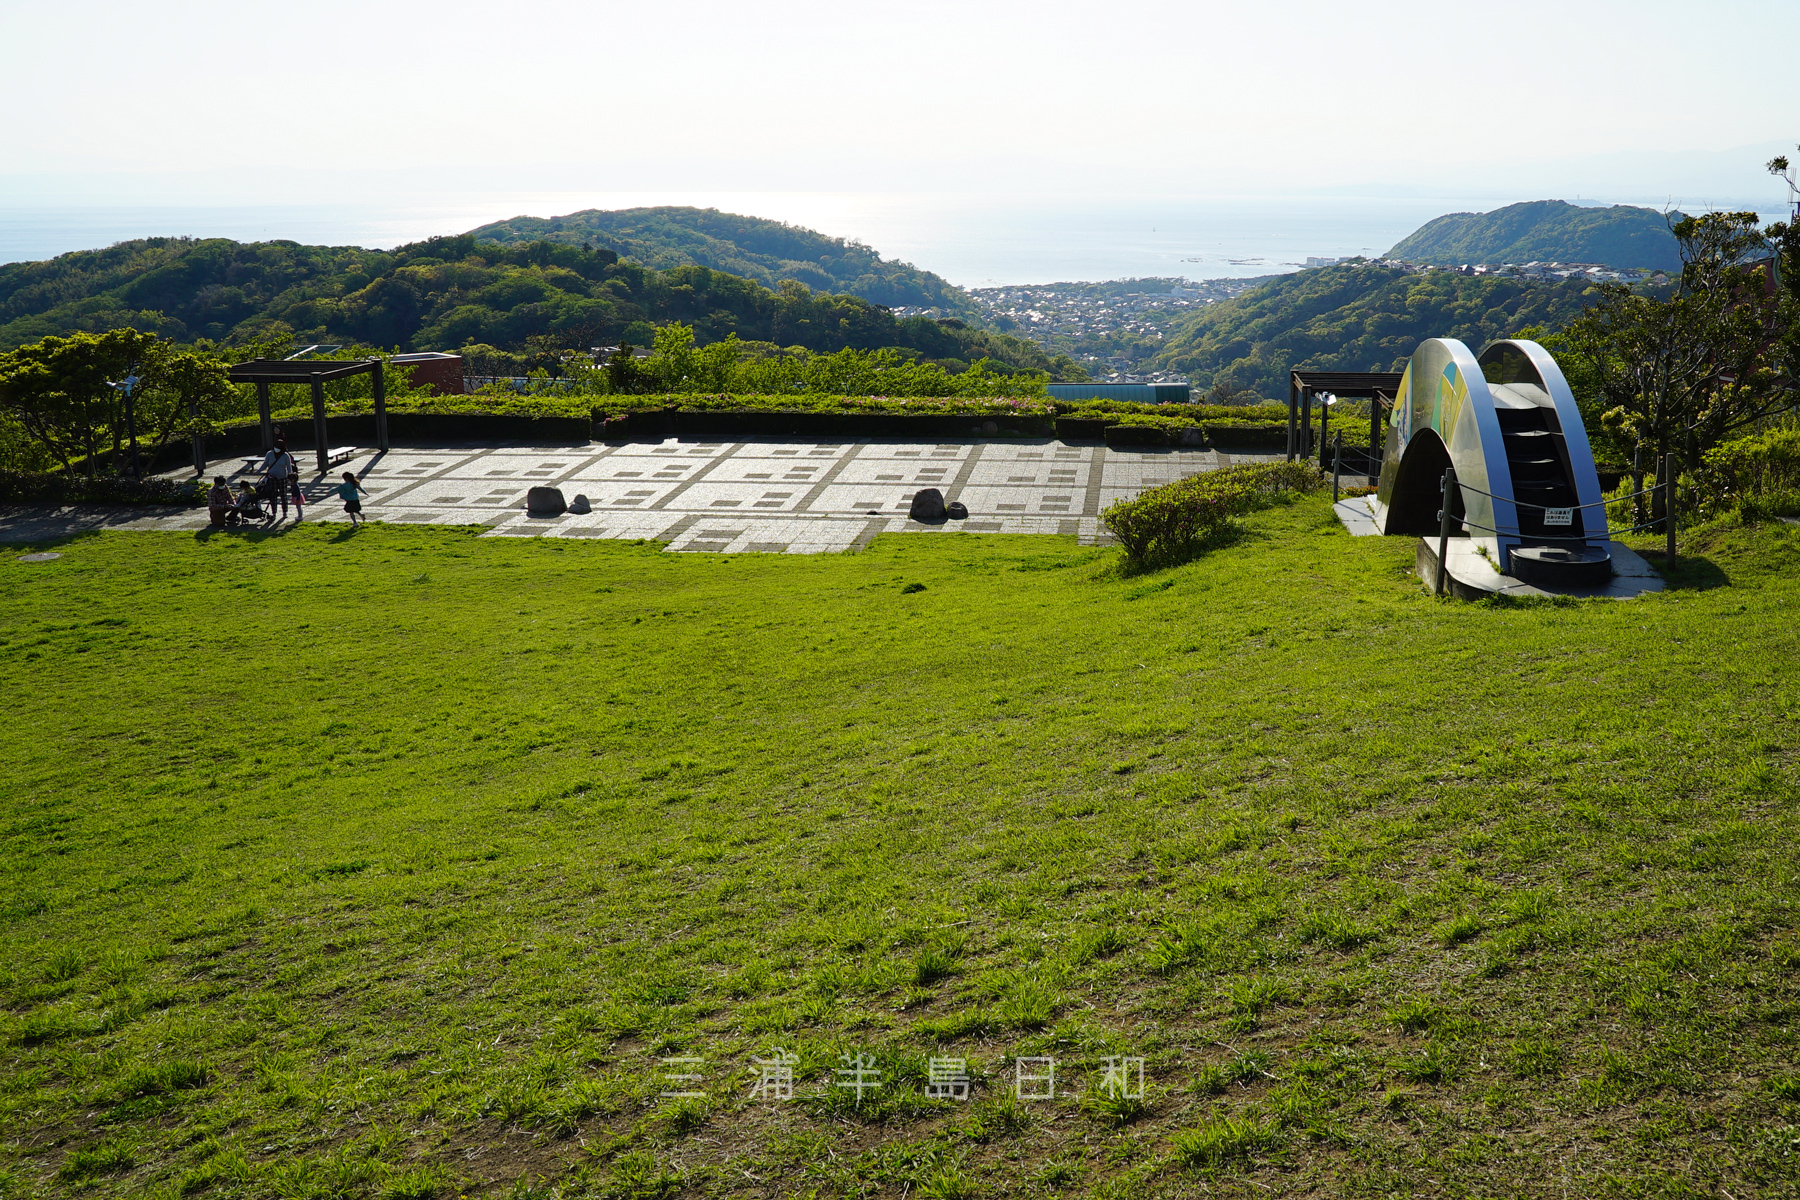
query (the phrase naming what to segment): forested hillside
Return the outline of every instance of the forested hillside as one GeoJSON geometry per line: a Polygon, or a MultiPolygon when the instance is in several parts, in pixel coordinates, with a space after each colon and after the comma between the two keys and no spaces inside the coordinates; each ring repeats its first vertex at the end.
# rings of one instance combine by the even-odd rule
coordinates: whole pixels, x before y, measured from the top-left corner
{"type": "Polygon", "coordinates": [[[1272,397],[1285,397],[1290,368],[1365,371],[1399,371],[1420,341],[1432,337],[1458,338],[1474,348],[1530,325],[1558,328],[1582,309],[1594,294],[1585,283],[1545,284],[1492,276],[1467,276],[1448,271],[1414,272],[1359,261],[1286,275],[1236,299],[1217,303],[1178,323],[1165,348],[1152,360],[1155,368],[1188,373],[1197,388],[1224,381],[1272,397]]]}
{"type": "Polygon", "coordinates": [[[1664,214],[1649,208],[1620,205],[1605,208],[1576,206],[1557,200],[1513,204],[1487,213],[1452,213],[1433,219],[1391,249],[1386,256],[1411,262],[1450,265],[1543,261],[1597,263],[1616,268],[1648,268],[1676,272],[1682,267],[1676,243],[1664,214]]]}
{"type": "Polygon", "coordinates": [[[889,261],[865,245],[776,221],[689,207],[657,207],[619,210],[587,210],[552,218],[522,216],[471,230],[476,239],[510,245],[537,240],[608,248],[643,265],[664,270],[686,265],[704,266],[748,278],[774,289],[784,279],[795,279],[816,290],[847,293],[887,306],[940,307],[950,315],[973,317],[977,309],[968,295],[936,275],[901,262],[889,261]]]}
{"type": "Polygon", "coordinates": [[[1081,378],[1067,359],[1054,361],[1028,341],[967,326],[960,320],[896,319],[890,310],[858,296],[819,294],[791,281],[776,289],[700,265],[658,270],[623,261],[612,251],[544,241],[500,246],[464,234],[381,251],[279,242],[243,244],[223,239],[145,239],[43,261],[0,266],[0,351],[52,334],[130,326],[186,341],[203,338],[230,343],[290,335],[299,342],[353,343],[400,350],[453,350],[472,345],[544,351],[619,342],[649,344],[655,327],[674,321],[691,324],[702,344],[729,336],[825,352],[889,347],[954,368],[985,356],[1009,368],[1048,370],[1057,378],[1081,378]]]}

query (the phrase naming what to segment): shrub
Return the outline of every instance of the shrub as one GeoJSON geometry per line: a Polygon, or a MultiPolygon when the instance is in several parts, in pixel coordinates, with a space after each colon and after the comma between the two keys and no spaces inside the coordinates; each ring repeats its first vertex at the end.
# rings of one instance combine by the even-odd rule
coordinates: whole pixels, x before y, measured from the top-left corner
{"type": "Polygon", "coordinates": [[[1319,486],[1324,476],[1310,462],[1250,464],[1198,475],[1141,493],[1137,497],[1115,503],[1102,514],[1102,521],[1122,545],[1130,562],[1142,566],[1182,562],[1216,540],[1228,527],[1231,518],[1261,508],[1287,493],[1308,492],[1319,486]]]}
{"type": "Polygon", "coordinates": [[[1706,520],[1737,507],[1749,518],[1761,515],[1780,516],[1800,514],[1800,426],[1791,426],[1729,441],[1708,451],[1690,477],[1693,494],[1684,507],[1691,507],[1695,516],[1706,520]]]}
{"type": "Polygon", "coordinates": [[[206,484],[198,480],[173,480],[157,477],[138,479],[116,476],[88,476],[61,472],[28,472],[0,471],[0,503],[172,505],[194,506],[203,502],[206,484]]]}
{"type": "Polygon", "coordinates": [[[1053,415],[1054,407],[1040,396],[964,396],[848,395],[809,392],[792,394],[680,393],[656,395],[612,395],[585,398],[596,422],[633,412],[674,408],[692,411],[743,411],[954,416],[969,415],[997,418],[1053,415]]]}

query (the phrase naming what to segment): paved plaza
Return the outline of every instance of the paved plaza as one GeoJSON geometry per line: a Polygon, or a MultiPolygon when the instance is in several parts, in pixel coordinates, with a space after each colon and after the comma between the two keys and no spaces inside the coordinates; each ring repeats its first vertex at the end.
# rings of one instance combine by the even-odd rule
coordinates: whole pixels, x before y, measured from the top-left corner
{"type": "MultiPolygon", "coordinates": [[[[883,531],[953,531],[1076,535],[1084,545],[1107,541],[1097,517],[1109,504],[1150,487],[1238,462],[1272,461],[1280,455],[1233,455],[1214,450],[1162,448],[1114,449],[1101,445],[1003,439],[928,444],[879,440],[841,441],[674,439],[664,442],[528,448],[467,446],[360,453],[325,477],[306,476],[307,521],[347,521],[331,488],[344,470],[355,470],[367,490],[364,514],[374,521],[487,526],[484,536],[651,539],[669,542],[671,551],[814,553],[858,548],[883,531]],[[927,486],[968,507],[968,519],[924,526],[907,518],[912,495],[927,486]],[[540,484],[558,487],[568,501],[585,494],[593,511],[545,519],[524,514],[527,490],[540,484]]],[[[87,528],[206,529],[207,510],[19,510],[0,513],[0,540],[39,540],[87,528]]],[[[239,478],[240,459],[209,465],[208,474],[239,478]]]]}

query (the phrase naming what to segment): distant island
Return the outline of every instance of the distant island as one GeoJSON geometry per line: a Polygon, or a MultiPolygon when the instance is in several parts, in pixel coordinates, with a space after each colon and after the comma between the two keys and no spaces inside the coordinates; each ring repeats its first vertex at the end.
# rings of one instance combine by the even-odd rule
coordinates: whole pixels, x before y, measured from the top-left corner
{"type": "Polygon", "coordinates": [[[682,266],[702,266],[750,279],[774,290],[785,279],[797,280],[815,291],[848,294],[913,315],[910,310],[939,310],[931,315],[972,318],[978,311],[968,294],[935,274],[902,262],[887,260],[865,244],[777,221],[699,208],[670,206],[611,210],[589,209],[553,218],[519,216],[468,231],[478,241],[513,245],[541,241],[605,249],[659,271],[682,266]]]}
{"type": "Polygon", "coordinates": [[[1512,204],[1487,213],[1454,213],[1434,218],[1391,249],[1385,257],[1409,262],[1455,265],[1548,262],[1602,264],[1609,267],[1678,271],[1681,265],[1676,243],[1668,224],[1682,216],[1634,206],[1580,207],[1557,199],[1512,204]]]}

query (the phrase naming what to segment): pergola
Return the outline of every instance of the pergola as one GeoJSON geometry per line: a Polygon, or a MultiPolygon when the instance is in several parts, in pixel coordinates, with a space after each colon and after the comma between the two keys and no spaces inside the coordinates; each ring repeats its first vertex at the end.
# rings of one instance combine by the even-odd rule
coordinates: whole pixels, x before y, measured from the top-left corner
{"type": "Polygon", "coordinates": [[[310,383],[318,469],[322,474],[330,468],[324,389],[325,382],[364,373],[372,374],[377,448],[385,452],[389,447],[385,401],[384,365],[381,359],[353,360],[280,360],[258,359],[235,365],[229,369],[229,380],[234,383],[254,383],[257,390],[263,449],[267,452],[273,445],[273,429],[268,386],[274,383],[292,384],[310,383]]]}
{"type": "MultiPolygon", "coordinates": [[[[1314,395],[1322,393],[1349,398],[1365,398],[1370,400],[1370,452],[1377,462],[1382,454],[1379,437],[1381,409],[1384,404],[1391,407],[1404,375],[1400,373],[1372,373],[1292,370],[1290,374],[1290,388],[1287,447],[1287,460],[1292,461],[1312,452],[1311,419],[1314,395]]],[[[1321,404],[1320,444],[1323,444],[1328,426],[1329,408],[1321,404]]]]}

